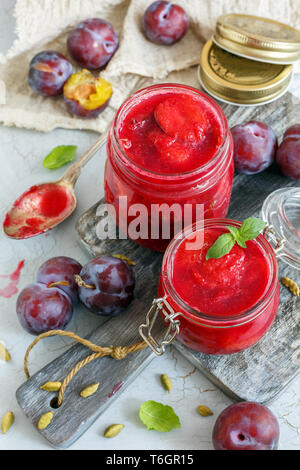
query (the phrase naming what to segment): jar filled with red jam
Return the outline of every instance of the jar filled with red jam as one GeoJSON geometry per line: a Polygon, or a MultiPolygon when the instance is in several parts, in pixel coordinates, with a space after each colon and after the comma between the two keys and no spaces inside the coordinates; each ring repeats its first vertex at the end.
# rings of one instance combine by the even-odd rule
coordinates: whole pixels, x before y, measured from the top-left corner
{"type": "Polygon", "coordinates": [[[204,228],[195,231],[195,226],[188,228],[184,234],[180,234],[171,242],[164,255],[158,291],[157,308],[164,317],[166,324],[170,323],[177,340],[196,351],[209,354],[230,354],[246,349],[257,342],[271,326],[278,310],[280,292],[278,278],[278,268],[275,251],[263,234],[254,239],[246,242],[247,247],[243,248],[236,243],[228,254],[216,259],[206,259],[207,252],[221,234],[228,233],[228,226],[240,227],[242,223],[227,219],[204,220],[204,228]],[[201,242],[194,243],[195,233],[202,236],[201,242]]]}
{"type": "Polygon", "coordinates": [[[108,136],[107,147],[107,159],[105,177],[105,196],[108,206],[113,207],[117,225],[130,238],[144,246],[159,251],[164,251],[172,238],[184,225],[184,216],[187,205],[190,206],[189,224],[200,218],[196,207],[202,207],[204,218],[221,218],[226,216],[231,196],[233,176],[233,148],[232,139],[224,113],[215,101],[197,89],[177,84],[161,84],[148,87],[135,93],[122,104],[115,117],[108,136]],[[143,227],[143,231],[131,231],[132,224],[136,226],[140,223],[143,227]]]}

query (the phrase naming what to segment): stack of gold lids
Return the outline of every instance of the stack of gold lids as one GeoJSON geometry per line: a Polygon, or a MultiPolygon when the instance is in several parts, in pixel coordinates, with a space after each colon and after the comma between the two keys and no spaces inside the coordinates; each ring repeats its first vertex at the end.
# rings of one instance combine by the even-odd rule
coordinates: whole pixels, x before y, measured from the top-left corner
{"type": "Polygon", "coordinates": [[[287,91],[293,75],[293,64],[300,59],[300,31],[289,26],[269,19],[246,15],[234,14],[220,16],[217,22],[215,34],[204,46],[202,50],[199,71],[199,79],[203,88],[216,99],[238,105],[255,105],[264,104],[279,98],[287,91]]]}

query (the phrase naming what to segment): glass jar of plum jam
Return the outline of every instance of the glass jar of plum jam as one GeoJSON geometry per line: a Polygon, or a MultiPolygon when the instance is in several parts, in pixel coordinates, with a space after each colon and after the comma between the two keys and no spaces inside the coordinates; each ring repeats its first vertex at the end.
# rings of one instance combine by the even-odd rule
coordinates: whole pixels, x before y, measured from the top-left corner
{"type": "Polygon", "coordinates": [[[105,193],[106,203],[114,208],[117,224],[124,234],[140,244],[153,250],[164,251],[172,238],[185,224],[181,225],[186,204],[191,206],[191,218],[188,225],[197,220],[197,207],[202,206],[204,218],[226,217],[231,195],[234,169],[233,164],[233,148],[232,139],[224,113],[215,101],[197,89],[179,84],[160,84],[145,88],[133,94],[120,107],[110,128],[107,144],[107,158],[105,176],[105,193]],[[145,234],[133,236],[128,229],[136,218],[139,205],[143,205],[142,222],[147,229],[145,234]],[[170,230],[162,231],[167,224],[170,230]],[[169,208],[161,210],[163,204],[169,208]]]}
{"type": "Polygon", "coordinates": [[[167,344],[175,338],[193,350],[209,354],[231,354],[245,349],[256,343],[269,329],[277,313],[280,295],[276,254],[278,247],[273,248],[264,235],[260,235],[255,239],[246,242],[247,248],[242,248],[236,243],[228,254],[218,259],[206,259],[206,253],[219,236],[228,231],[227,226],[240,227],[241,223],[233,220],[225,219],[204,220],[204,228],[195,230],[195,224],[175,237],[168,247],[164,255],[158,291],[159,298],[155,300],[147,318],[147,324],[140,327],[141,336],[150,342],[158,354],[162,353],[157,342],[151,337],[151,326],[146,338],[144,334],[144,327],[148,328],[154,321],[150,317],[155,309],[155,315],[161,315],[168,328],[168,340],[163,343],[167,344]],[[197,233],[203,236],[195,248],[191,242],[197,233]]]}

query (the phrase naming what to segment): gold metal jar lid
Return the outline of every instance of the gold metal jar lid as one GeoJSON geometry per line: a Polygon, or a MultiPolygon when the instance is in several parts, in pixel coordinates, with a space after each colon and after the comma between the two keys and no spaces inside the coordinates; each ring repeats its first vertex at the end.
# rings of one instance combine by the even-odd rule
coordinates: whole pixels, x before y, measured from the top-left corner
{"type": "Polygon", "coordinates": [[[213,41],[222,48],[235,54],[254,60],[278,64],[290,64],[300,60],[300,31],[297,30],[287,25],[270,19],[248,15],[234,14],[220,16],[217,22],[215,33],[213,37],[213,41]]]}
{"type": "Polygon", "coordinates": [[[264,63],[252,60],[230,53],[219,47],[210,39],[204,46],[201,53],[201,57],[199,69],[199,79],[201,84],[206,91],[217,99],[234,104],[241,105],[255,105],[264,104],[278,98],[286,92],[291,81],[293,68],[292,65],[284,65],[264,63]]]}

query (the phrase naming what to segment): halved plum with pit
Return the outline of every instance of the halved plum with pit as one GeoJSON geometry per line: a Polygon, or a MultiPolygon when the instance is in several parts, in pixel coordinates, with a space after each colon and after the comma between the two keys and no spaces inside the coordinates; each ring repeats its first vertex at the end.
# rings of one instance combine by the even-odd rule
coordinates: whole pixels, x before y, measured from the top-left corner
{"type": "Polygon", "coordinates": [[[64,86],[64,99],[67,107],[70,112],[75,115],[84,118],[92,118],[98,116],[106,107],[113,93],[111,84],[103,78],[96,78],[92,73],[85,69],[72,75],[64,86]]]}
{"type": "Polygon", "coordinates": [[[205,116],[200,108],[199,103],[191,97],[187,96],[177,96],[175,95],[159,103],[155,110],[155,119],[160,128],[169,136],[181,141],[190,142],[198,142],[203,139],[207,126],[205,116]]]}

